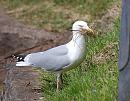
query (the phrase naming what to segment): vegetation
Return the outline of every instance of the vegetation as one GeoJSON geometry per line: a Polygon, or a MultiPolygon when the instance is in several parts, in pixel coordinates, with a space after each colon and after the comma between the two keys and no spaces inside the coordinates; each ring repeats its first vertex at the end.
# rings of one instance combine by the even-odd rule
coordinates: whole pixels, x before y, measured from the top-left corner
{"type": "MultiPolygon", "coordinates": [[[[88,42],[86,43],[88,51],[87,52],[86,60],[77,68],[67,72],[63,75],[64,82],[62,90],[58,94],[55,92],[56,88],[54,74],[46,72],[43,72],[41,78],[43,94],[47,101],[116,101],[117,97],[117,86],[118,76],[117,59],[118,45],[118,41],[120,20],[119,18],[115,21],[114,25],[114,29],[110,32],[106,33],[105,35],[99,36],[93,39],[88,38],[88,42]]],[[[93,22],[93,20],[99,19],[103,16],[107,9],[108,9],[112,6],[111,5],[120,0],[1,0],[0,3],[7,6],[5,6],[5,7],[10,15],[15,17],[20,21],[24,23],[34,27],[43,28],[50,31],[57,32],[63,32],[67,30],[68,28],[72,26],[72,22],[78,19],[88,21],[89,23],[93,22]]]]}
{"type": "Polygon", "coordinates": [[[92,21],[101,17],[111,5],[115,2],[117,2],[117,0],[98,0],[98,3],[97,0],[0,0],[1,4],[5,6],[4,7],[8,9],[8,13],[13,16],[14,16],[18,19],[26,24],[36,27],[40,27],[50,31],[57,32],[62,32],[71,27],[73,21],[78,20],[76,19],[84,20],[88,22],[92,22],[92,21]]]}
{"type": "MultiPolygon", "coordinates": [[[[105,35],[101,37],[97,37],[96,39],[90,39],[87,44],[88,51],[86,59],[82,65],[77,68],[67,72],[64,75],[64,84],[63,88],[60,93],[56,94],[58,93],[55,92],[56,88],[55,84],[52,82],[56,82],[53,80],[55,80],[54,75],[45,75],[45,73],[43,73],[43,77],[44,79],[42,83],[44,93],[43,94],[47,96],[48,101],[93,101],[116,101],[117,97],[117,86],[118,74],[117,61],[118,43],[119,25],[119,18],[115,23],[115,29],[111,32],[110,32],[105,35]],[[101,53],[105,56],[110,56],[109,58],[105,57],[104,56],[103,61],[104,61],[105,58],[105,62],[101,63],[103,62],[99,63],[103,60],[100,60],[97,62],[98,61],[93,60],[94,55],[100,53],[101,53]],[[47,79],[51,81],[50,82],[46,81],[45,78],[49,78],[47,79]],[[107,48],[107,53],[106,51],[107,48]]],[[[98,59],[98,57],[95,58],[98,59]]]]}

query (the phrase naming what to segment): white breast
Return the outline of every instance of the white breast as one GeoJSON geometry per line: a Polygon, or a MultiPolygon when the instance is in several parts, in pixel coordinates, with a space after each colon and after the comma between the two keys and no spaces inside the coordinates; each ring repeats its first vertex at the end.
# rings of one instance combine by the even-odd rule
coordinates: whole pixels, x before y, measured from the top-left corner
{"type": "Polygon", "coordinates": [[[71,61],[74,63],[74,61],[78,61],[82,60],[85,56],[86,52],[86,49],[85,40],[83,36],[80,36],[78,39],[74,40],[72,39],[67,45],[66,43],[68,50],[69,50],[68,55],[71,61]]]}

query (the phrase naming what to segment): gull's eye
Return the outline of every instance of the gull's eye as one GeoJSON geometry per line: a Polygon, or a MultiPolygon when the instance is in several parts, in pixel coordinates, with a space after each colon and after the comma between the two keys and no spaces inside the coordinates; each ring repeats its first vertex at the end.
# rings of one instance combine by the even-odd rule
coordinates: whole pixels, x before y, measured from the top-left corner
{"type": "Polygon", "coordinates": [[[77,26],[83,27],[83,25],[79,25],[77,26]]]}

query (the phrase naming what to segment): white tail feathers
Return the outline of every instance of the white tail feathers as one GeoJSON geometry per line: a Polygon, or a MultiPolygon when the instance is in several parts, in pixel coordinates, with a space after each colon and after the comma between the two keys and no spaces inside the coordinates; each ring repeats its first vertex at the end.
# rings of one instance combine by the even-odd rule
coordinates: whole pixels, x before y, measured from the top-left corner
{"type": "Polygon", "coordinates": [[[18,62],[17,61],[16,66],[31,66],[31,64],[26,62],[18,62]]]}

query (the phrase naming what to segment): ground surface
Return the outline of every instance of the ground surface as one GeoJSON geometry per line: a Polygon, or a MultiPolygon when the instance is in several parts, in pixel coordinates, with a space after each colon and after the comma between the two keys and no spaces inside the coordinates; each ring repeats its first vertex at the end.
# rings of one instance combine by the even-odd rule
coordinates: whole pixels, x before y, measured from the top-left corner
{"type": "MultiPolygon", "coordinates": [[[[117,79],[118,75],[117,68],[117,61],[118,41],[120,10],[120,3],[114,0],[100,0],[97,2],[90,0],[79,0],[73,1],[69,0],[63,1],[65,0],[50,0],[46,1],[38,0],[27,0],[29,1],[23,0],[24,1],[16,0],[2,0],[1,3],[4,7],[6,9],[5,13],[11,16],[16,18],[16,19],[21,22],[25,24],[23,25],[30,26],[32,30],[33,28],[36,30],[44,29],[47,31],[55,32],[57,33],[66,32],[70,29],[71,23],[75,20],[79,19],[87,21],[95,31],[98,35],[98,37],[94,39],[89,39],[87,44],[88,50],[86,60],[83,64],[76,69],[66,73],[64,76],[64,87],[60,94],[56,94],[55,91],[54,75],[50,73],[43,72],[41,77],[42,87],[43,96],[44,100],[52,101],[71,101],[75,100],[84,101],[116,101],[117,95],[117,79]]],[[[65,36],[61,35],[59,33],[57,37],[51,37],[52,40],[43,44],[47,44],[46,46],[34,47],[31,51],[43,50],[52,47],[66,41],[65,40],[65,36]]],[[[28,72],[24,72],[18,69],[17,73],[19,74],[21,73],[25,74],[33,70],[27,69],[28,72]]],[[[19,52],[30,52],[24,48],[25,49],[20,49],[17,46],[19,52]]],[[[21,82],[26,82],[25,77],[20,78],[21,82]]],[[[18,79],[13,83],[17,85],[18,79]]],[[[52,34],[52,36],[56,36],[52,34]]],[[[34,42],[35,44],[38,42],[34,42]]]]}
{"type": "Polygon", "coordinates": [[[63,35],[52,33],[54,34],[51,34],[43,30],[31,28],[31,27],[26,26],[5,14],[4,10],[0,9],[0,48],[1,46],[0,55],[0,85],[1,91],[4,97],[0,99],[4,99],[4,101],[13,101],[18,100],[23,101],[38,101],[39,97],[41,100],[41,94],[39,77],[39,72],[35,70],[34,70],[30,67],[20,68],[16,68],[15,65],[14,61],[10,56],[14,54],[26,54],[32,52],[42,51],[47,49],[58,45],[62,43],[62,44],[66,42],[69,36],[68,34],[63,34],[63,35]],[[37,35],[35,34],[36,32],[37,34],[37,35]]]}

